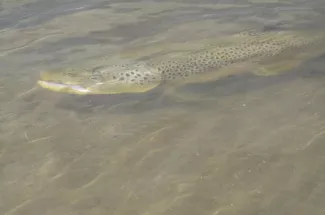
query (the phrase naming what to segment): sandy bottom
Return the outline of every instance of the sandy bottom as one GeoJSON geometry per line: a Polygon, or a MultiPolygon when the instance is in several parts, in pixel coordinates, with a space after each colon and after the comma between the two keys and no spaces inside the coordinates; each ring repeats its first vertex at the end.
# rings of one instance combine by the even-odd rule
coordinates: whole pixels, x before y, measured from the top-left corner
{"type": "MultiPolygon", "coordinates": [[[[134,9],[135,5],[125,3],[124,7],[112,4],[103,11],[94,12],[86,9],[90,6],[69,2],[69,15],[58,14],[67,19],[54,18],[41,24],[32,11],[37,5],[33,4],[25,5],[26,19],[13,24],[7,12],[16,8],[8,0],[1,15],[8,20],[0,37],[1,50],[0,113],[0,214],[9,215],[156,215],[286,215],[325,214],[325,84],[324,57],[308,62],[295,71],[278,76],[260,77],[250,75],[234,76],[204,85],[195,85],[182,89],[201,98],[212,98],[216,100],[197,102],[179,102],[170,97],[159,97],[159,91],[140,95],[95,96],[75,96],[51,92],[34,87],[40,70],[56,65],[81,60],[85,54],[89,56],[116,49],[130,39],[126,29],[132,28],[133,37],[138,43],[144,34],[156,40],[177,35],[177,31],[187,32],[190,26],[177,24],[178,30],[168,25],[174,15],[173,9],[184,5],[162,4],[161,10],[151,5],[146,10],[134,9]],[[157,33],[143,32],[144,20],[157,20],[150,25],[160,24],[162,28],[167,26],[173,30],[157,33]],[[89,26],[90,33],[80,26],[73,25],[75,20],[92,22],[92,18],[98,21],[89,26]],[[112,25],[122,17],[127,24],[119,27],[112,25]],[[99,30],[106,19],[108,31],[99,30]],[[159,22],[160,14],[168,14],[163,17],[167,22],[159,22]],[[133,17],[121,16],[132,12],[133,17]]],[[[184,19],[200,14],[193,12],[194,6],[183,11],[184,19]]],[[[212,14],[217,10],[209,6],[201,11],[212,14]]],[[[56,15],[56,11],[53,7],[42,14],[56,15]]],[[[96,8],[101,1],[94,1],[96,8]]],[[[203,27],[198,23],[192,23],[196,26],[203,27]]],[[[218,23],[208,22],[210,26],[218,23]]],[[[63,11],[60,5],[57,11],[63,11]]]]}

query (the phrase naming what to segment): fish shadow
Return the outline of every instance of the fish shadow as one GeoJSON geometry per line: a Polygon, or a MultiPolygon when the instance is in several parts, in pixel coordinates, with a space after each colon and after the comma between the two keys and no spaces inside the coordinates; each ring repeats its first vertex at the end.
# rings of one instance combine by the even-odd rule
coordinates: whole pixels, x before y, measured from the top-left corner
{"type": "Polygon", "coordinates": [[[215,106],[219,99],[235,95],[245,94],[272,86],[289,82],[302,78],[307,79],[317,79],[325,77],[324,64],[325,54],[317,58],[309,61],[303,64],[298,68],[292,71],[288,71],[281,74],[270,76],[259,76],[248,73],[230,76],[214,81],[209,82],[202,84],[189,84],[177,89],[181,93],[188,93],[198,98],[208,98],[207,100],[191,101],[180,101],[170,96],[163,96],[163,88],[159,87],[150,91],[145,93],[131,94],[101,95],[84,95],[86,96],[70,95],[66,94],[57,102],[56,107],[68,110],[72,110],[78,112],[88,112],[109,111],[117,114],[146,112],[159,109],[179,107],[180,108],[197,108],[211,104],[215,106]],[[208,101],[212,98],[213,102],[208,101]]]}

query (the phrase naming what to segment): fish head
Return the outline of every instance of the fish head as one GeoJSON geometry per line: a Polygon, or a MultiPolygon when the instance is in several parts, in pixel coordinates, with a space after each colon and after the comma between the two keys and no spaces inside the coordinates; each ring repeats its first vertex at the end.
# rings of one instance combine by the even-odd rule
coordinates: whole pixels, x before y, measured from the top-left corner
{"type": "Polygon", "coordinates": [[[149,91],[149,90],[158,86],[161,81],[161,76],[158,70],[148,67],[144,64],[137,64],[135,65],[120,65],[100,66],[89,69],[82,69],[66,68],[41,72],[38,84],[42,87],[52,91],[83,95],[92,94],[110,94],[133,93],[137,93],[149,91]]]}

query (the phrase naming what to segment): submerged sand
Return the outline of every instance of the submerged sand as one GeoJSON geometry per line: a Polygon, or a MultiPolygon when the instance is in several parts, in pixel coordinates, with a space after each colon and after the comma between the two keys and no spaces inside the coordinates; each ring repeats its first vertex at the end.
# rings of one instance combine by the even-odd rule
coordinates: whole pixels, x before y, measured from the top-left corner
{"type": "Polygon", "coordinates": [[[34,89],[40,70],[77,63],[88,57],[111,53],[129,46],[141,46],[152,42],[181,41],[229,33],[246,26],[262,26],[266,24],[282,23],[286,28],[301,27],[308,21],[321,26],[321,4],[316,1],[307,5],[302,1],[288,1],[275,3],[244,1],[239,1],[234,5],[220,5],[206,1],[198,6],[195,1],[132,3],[116,1],[72,1],[64,3],[44,1],[6,1],[0,14],[2,19],[0,41],[0,123],[0,214],[10,215],[77,214],[93,215],[110,214],[122,215],[177,214],[241,215],[264,214],[324,214],[325,187],[324,183],[325,145],[325,115],[324,56],[311,60],[290,73],[269,77],[258,77],[251,75],[233,76],[204,85],[193,85],[184,89],[201,97],[214,98],[214,101],[184,103],[176,101],[172,98],[161,98],[158,91],[140,95],[94,96],[82,97],[56,93],[40,89],[34,89]]]}

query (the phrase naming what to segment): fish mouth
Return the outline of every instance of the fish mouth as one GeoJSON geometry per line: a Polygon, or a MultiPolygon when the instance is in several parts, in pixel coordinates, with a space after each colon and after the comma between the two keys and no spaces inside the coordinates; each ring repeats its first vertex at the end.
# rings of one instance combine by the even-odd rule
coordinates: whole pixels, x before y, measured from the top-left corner
{"type": "Polygon", "coordinates": [[[37,83],[42,87],[48,89],[52,91],[61,92],[67,92],[69,93],[83,95],[90,94],[93,92],[89,89],[76,84],[67,84],[48,81],[39,80],[37,83]]]}

